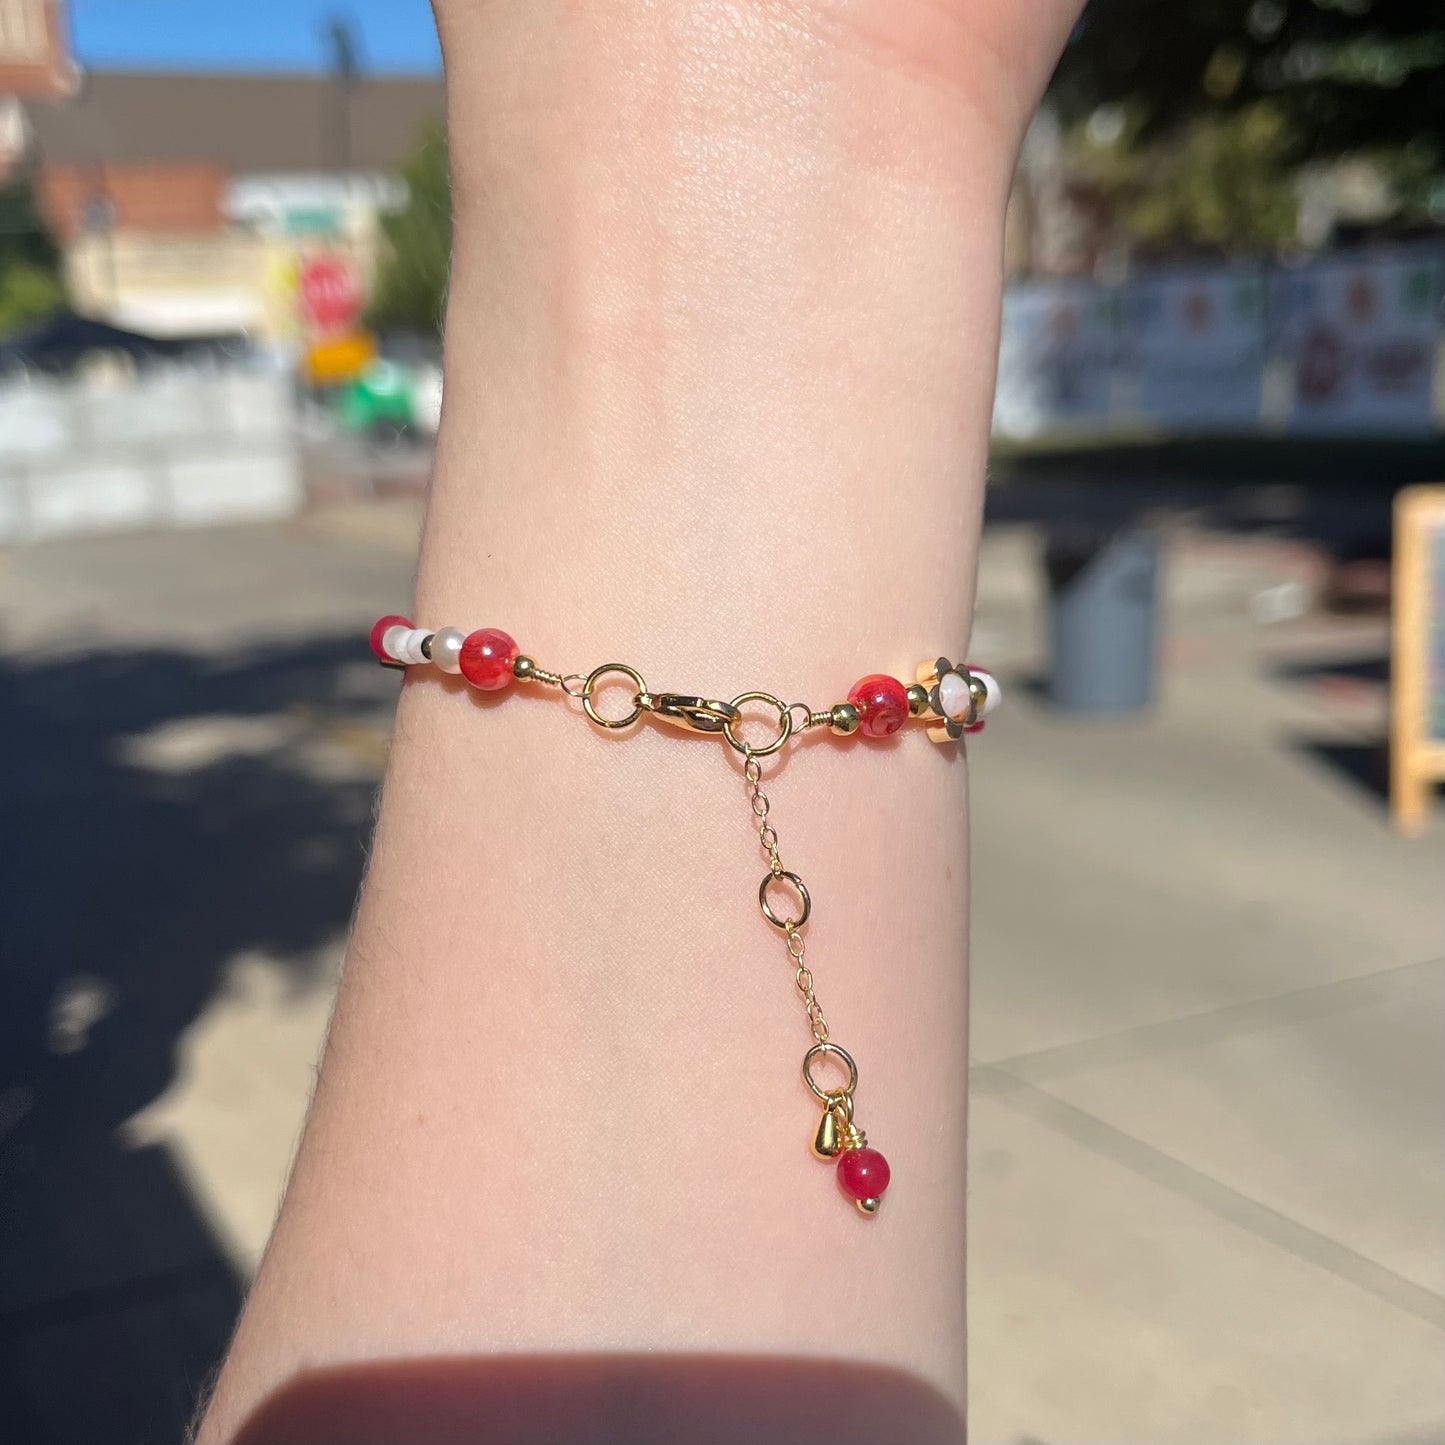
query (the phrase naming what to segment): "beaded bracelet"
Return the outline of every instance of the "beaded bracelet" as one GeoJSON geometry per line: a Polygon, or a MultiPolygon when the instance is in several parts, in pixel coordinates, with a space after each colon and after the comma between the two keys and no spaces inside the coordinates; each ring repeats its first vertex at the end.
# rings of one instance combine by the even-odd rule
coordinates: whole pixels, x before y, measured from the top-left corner
{"type": "Polygon", "coordinates": [[[802,1079],[823,1109],[811,1146],[816,1158],[835,1162],[839,1187],[864,1215],[875,1215],[890,1181],[890,1165],[854,1122],[854,1098],[859,1076],[853,1056],[830,1038],[829,1027],[815,993],[803,932],[811,913],[811,896],[801,877],[784,866],[762,779],[762,759],[777,753],[799,734],[824,727],[839,736],[890,737],[912,719],[922,724],[933,741],[947,744],[979,730],[1001,699],[1000,685],[990,673],[970,666],[956,666],[943,656],[918,663],[915,682],[907,686],[886,674],[871,674],[855,684],[844,701],[816,710],[763,691],[747,691],[726,702],[690,694],[651,691],[638,671],[623,663],[606,663],[585,674],[559,674],[540,667],[502,630],[417,629],[405,618],[393,615],[378,619],[370,634],[371,648],[382,665],[395,668],[431,664],[445,673],[460,674],[479,691],[499,691],[518,681],[555,687],[577,702],[593,725],[610,730],[629,729],[646,715],[690,732],[720,737],[743,757],[748,797],[769,868],[758,888],[758,903],[766,921],[783,934],[814,1041],[803,1058],[802,1079]],[[744,707],[755,704],[776,711],[776,734],[763,744],[752,744],[739,736],[744,707]],[[611,677],[623,679],[633,688],[628,711],[608,718],[596,706],[598,686],[611,677]],[[830,1059],[842,1070],[847,1082],[825,1088],[815,1077],[815,1067],[830,1059]],[[781,885],[796,895],[790,916],[775,907],[773,889],[781,885]]]}

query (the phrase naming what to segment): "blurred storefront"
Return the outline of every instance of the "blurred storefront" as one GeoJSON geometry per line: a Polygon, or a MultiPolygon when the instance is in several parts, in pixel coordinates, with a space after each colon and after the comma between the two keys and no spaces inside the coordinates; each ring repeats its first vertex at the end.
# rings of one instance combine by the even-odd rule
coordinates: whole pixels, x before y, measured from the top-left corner
{"type": "MultiPolygon", "coordinates": [[[[305,323],[301,281],[319,268],[347,274],[346,286],[363,297],[376,264],[379,217],[405,203],[406,191],[396,172],[423,125],[443,112],[442,81],[431,77],[351,76],[100,71],[66,86],[12,92],[8,145],[0,146],[0,169],[27,169],[62,250],[68,291],[78,311],[163,337],[242,332],[261,342],[283,345],[298,339],[305,323]]],[[[48,74],[74,74],[63,55],[48,61],[48,74]]],[[[0,0],[0,42],[9,10],[26,0],[0,0]]],[[[62,45],[62,31],[51,25],[51,45],[62,45]]],[[[5,73],[0,49],[0,92],[5,73]]]]}

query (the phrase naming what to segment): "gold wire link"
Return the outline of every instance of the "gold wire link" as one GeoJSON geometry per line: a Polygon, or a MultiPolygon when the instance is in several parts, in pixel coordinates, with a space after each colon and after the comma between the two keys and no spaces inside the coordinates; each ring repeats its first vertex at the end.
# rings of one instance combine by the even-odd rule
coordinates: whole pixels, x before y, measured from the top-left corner
{"type": "Polygon", "coordinates": [[[800,702],[796,702],[788,705],[787,710],[791,718],[795,714],[801,714],[802,721],[793,720],[793,729],[795,733],[801,732],[820,724],[819,719],[831,720],[831,712],[819,712],[810,708],[808,704],[800,702]]]}
{"type": "Polygon", "coordinates": [[[778,833],[769,820],[771,802],[762,787],[761,749],[743,747],[745,757],[744,774],[751,811],[758,824],[758,841],[768,859],[769,871],[759,890],[760,907],[766,919],[785,934],[787,951],[794,965],[796,987],[803,1001],[812,1035],[818,1045],[828,1044],[829,1038],[828,1025],[815,993],[813,974],[805,961],[806,943],[802,930],[811,910],[811,900],[802,879],[785,868],[780,854],[778,833]],[[768,887],[779,880],[791,884],[801,898],[802,910],[797,918],[781,919],[772,909],[767,898],[768,887]]]}

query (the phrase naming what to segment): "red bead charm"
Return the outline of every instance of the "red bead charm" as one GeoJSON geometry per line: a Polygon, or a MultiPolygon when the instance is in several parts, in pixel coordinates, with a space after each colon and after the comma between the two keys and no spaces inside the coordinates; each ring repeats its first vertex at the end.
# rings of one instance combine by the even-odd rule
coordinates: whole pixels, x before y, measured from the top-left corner
{"type": "Polygon", "coordinates": [[[509,685],[513,679],[513,664],[519,653],[518,645],[511,636],[497,629],[488,628],[472,632],[463,642],[459,656],[460,671],[473,686],[486,691],[499,690],[509,685]]]}
{"type": "Polygon", "coordinates": [[[876,1200],[884,1193],[890,1183],[890,1168],[884,1156],[872,1147],[864,1146],[844,1151],[838,1158],[836,1173],[840,1188],[853,1201],[876,1200]]]}
{"type": "Polygon", "coordinates": [[[875,674],[865,677],[856,683],[848,695],[848,702],[856,708],[859,716],[859,729],[866,737],[880,738],[890,736],[898,731],[910,716],[906,690],[900,682],[888,675],[875,674]]]}
{"type": "Polygon", "coordinates": [[[383,647],[383,639],[387,631],[394,626],[412,627],[410,620],[400,615],[387,615],[379,619],[371,629],[369,638],[371,648],[378,659],[385,662],[396,661],[383,647]]]}

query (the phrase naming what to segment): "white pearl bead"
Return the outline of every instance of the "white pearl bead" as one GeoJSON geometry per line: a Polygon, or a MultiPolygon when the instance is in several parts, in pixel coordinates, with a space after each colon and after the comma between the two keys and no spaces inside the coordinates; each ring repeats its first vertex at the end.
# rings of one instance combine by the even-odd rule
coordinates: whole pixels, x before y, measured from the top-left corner
{"type": "Polygon", "coordinates": [[[940,709],[945,716],[960,721],[967,717],[970,705],[970,695],[966,680],[963,676],[956,672],[947,672],[940,678],[938,686],[940,709]]]}
{"type": "Polygon", "coordinates": [[[458,673],[460,669],[459,655],[466,636],[460,629],[453,627],[446,627],[439,630],[434,634],[431,646],[431,661],[443,671],[450,673],[458,673]]]}
{"type": "Polygon", "coordinates": [[[1001,685],[991,673],[974,667],[973,674],[984,682],[987,692],[986,698],[980,710],[980,718],[986,717],[993,713],[1002,701],[1002,692],[1001,685]]]}
{"type": "Polygon", "coordinates": [[[382,649],[391,660],[400,662],[404,660],[401,649],[405,640],[410,634],[411,629],[398,623],[387,629],[384,633],[381,640],[382,649]]]}
{"type": "Polygon", "coordinates": [[[401,645],[401,661],[413,665],[424,663],[427,659],[420,646],[430,634],[430,630],[423,628],[409,630],[401,645]]]}

